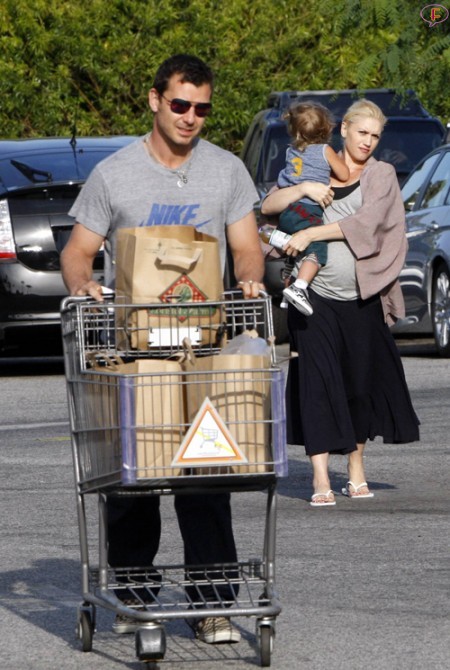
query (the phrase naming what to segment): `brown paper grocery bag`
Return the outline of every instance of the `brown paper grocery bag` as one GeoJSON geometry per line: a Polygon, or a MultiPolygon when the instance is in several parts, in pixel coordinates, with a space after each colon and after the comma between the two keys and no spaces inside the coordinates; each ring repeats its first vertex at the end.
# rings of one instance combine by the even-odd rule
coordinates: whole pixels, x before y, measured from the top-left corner
{"type": "Polygon", "coordinates": [[[205,302],[219,301],[223,293],[223,281],[220,260],[219,242],[216,238],[199,232],[192,226],[153,226],[118,230],[116,264],[116,302],[138,304],[160,303],[167,304],[167,308],[135,310],[127,315],[119,313],[131,339],[131,348],[146,349],[148,345],[148,328],[178,328],[188,323],[194,327],[198,325],[204,329],[204,342],[214,341],[221,316],[219,308],[206,307],[205,302]]]}
{"type": "MultiPolygon", "coordinates": [[[[103,371],[103,375],[96,375],[96,379],[109,378],[109,385],[102,387],[107,391],[112,379],[116,389],[117,413],[116,420],[119,426],[122,461],[122,483],[132,484],[141,479],[173,477],[183,473],[171,466],[173,459],[181,443],[186,429],[185,420],[185,394],[183,380],[183,373],[180,363],[176,360],[142,359],[127,363],[122,363],[116,359],[96,368],[103,371]]],[[[104,407],[105,403],[100,385],[98,396],[94,402],[98,410],[104,407]]]]}
{"type": "Polygon", "coordinates": [[[219,300],[223,292],[223,284],[218,239],[200,232],[191,226],[152,226],[120,229],[117,234],[116,275],[116,291],[128,297],[131,303],[138,304],[157,302],[201,302],[219,300]]]}
{"type": "MultiPolygon", "coordinates": [[[[182,364],[186,372],[196,372],[192,375],[186,374],[187,418],[189,424],[193,421],[205,398],[209,398],[212,404],[226,424],[230,432],[247,459],[248,465],[232,465],[232,471],[239,474],[254,473],[262,473],[273,469],[270,441],[271,437],[270,424],[271,400],[270,387],[271,383],[270,360],[269,356],[245,355],[216,355],[201,357],[191,356],[182,364]]],[[[212,474],[220,474],[224,468],[214,468],[212,474]]]]}

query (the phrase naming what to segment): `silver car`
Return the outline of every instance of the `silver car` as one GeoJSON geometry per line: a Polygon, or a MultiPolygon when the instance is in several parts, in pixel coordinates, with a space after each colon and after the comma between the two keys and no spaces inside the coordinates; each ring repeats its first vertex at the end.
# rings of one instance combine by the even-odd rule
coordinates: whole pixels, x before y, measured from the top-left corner
{"type": "MultiPolygon", "coordinates": [[[[68,238],[74,223],[68,212],[92,168],[100,161],[134,140],[134,135],[113,137],[71,138],[49,138],[0,141],[0,355],[17,352],[21,347],[45,350],[53,355],[60,345],[60,302],[67,293],[60,271],[60,253],[68,238]]],[[[103,257],[101,252],[94,261],[95,277],[100,280],[103,273],[103,257]]]]}
{"type": "Polygon", "coordinates": [[[405,265],[400,276],[401,284],[406,306],[406,318],[393,327],[394,334],[406,333],[411,334],[433,334],[439,356],[450,357],[450,143],[437,148],[423,159],[403,184],[402,193],[406,214],[409,248],[405,265]]]}

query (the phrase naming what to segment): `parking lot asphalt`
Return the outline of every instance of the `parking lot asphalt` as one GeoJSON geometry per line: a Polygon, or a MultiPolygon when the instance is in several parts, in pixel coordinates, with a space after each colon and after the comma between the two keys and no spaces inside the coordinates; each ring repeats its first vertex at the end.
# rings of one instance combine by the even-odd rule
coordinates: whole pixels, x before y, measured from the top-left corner
{"type": "MultiPolygon", "coordinates": [[[[375,496],[373,500],[353,501],[338,495],[336,508],[312,509],[308,503],[311,494],[310,467],[302,448],[289,446],[289,477],[279,481],[277,539],[276,582],[284,610],[277,620],[272,666],[276,670],[331,668],[335,670],[447,670],[450,666],[450,574],[448,461],[449,455],[450,361],[437,358],[429,344],[399,344],[416,411],[422,422],[420,443],[387,446],[378,441],[368,446],[366,458],[367,477],[375,496]]],[[[0,498],[2,508],[0,558],[0,667],[6,670],[98,670],[135,669],[143,667],[135,658],[133,636],[114,636],[110,630],[112,613],[100,610],[93,652],[83,654],[74,635],[76,606],[80,603],[78,538],[64,379],[61,374],[28,374],[26,368],[21,375],[6,373],[2,379],[0,438],[0,498]]],[[[168,647],[161,669],[217,670],[258,667],[259,659],[253,620],[235,619],[244,637],[239,644],[212,647],[193,640],[191,631],[182,620],[167,624],[168,647]]],[[[256,555],[260,546],[265,497],[263,493],[237,493],[233,495],[233,515],[240,556],[256,555]]],[[[163,499],[164,528],[160,554],[161,563],[181,555],[181,544],[169,496],[163,499]]],[[[345,459],[336,456],[331,462],[332,486],[337,493],[346,482],[345,459]]],[[[95,526],[95,505],[89,505],[88,520],[95,526]]],[[[286,348],[277,348],[282,366],[286,348]]]]}

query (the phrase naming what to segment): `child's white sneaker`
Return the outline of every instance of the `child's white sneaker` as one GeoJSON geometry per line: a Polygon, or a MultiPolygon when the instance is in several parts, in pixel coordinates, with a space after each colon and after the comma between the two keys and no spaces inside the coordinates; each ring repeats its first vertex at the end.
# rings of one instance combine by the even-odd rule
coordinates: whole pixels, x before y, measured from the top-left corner
{"type": "Polygon", "coordinates": [[[311,304],[309,300],[307,290],[298,287],[293,284],[283,290],[283,299],[295,306],[297,310],[303,314],[308,316],[313,313],[313,309],[311,304]]]}

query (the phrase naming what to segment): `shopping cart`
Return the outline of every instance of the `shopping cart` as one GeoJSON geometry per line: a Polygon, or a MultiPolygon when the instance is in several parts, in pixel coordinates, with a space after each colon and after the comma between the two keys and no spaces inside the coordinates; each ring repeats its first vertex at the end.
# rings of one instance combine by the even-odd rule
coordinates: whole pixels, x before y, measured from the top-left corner
{"type": "Polygon", "coordinates": [[[271,302],[268,295],[245,301],[238,292],[226,292],[222,300],[197,307],[178,304],[134,305],[109,301],[99,303],[87,298],[66,298],[61,307],[63,341],[77,501],[81,559],[83,600],[78,609],[77,631],[84,652],[92,649],[97,606],[134,618],[139,625],[135,634],[137,658],[147,663],[164,658],[166,646],[164,621],[198,618],[187,586],[201,594],[204,586],[217,595],[203,603],[202,617],[255,617],[261,665],[270,666],[276,619],[281,610],[275,587],[276,479],[287,474],[283,372],[276,364],[273,345],[269,354],[229,358],[221,353],[224,345],[249,329],[268,342],[273,342],[271,302]],[[160,565],[110,569],[107,560],[107,530],[106,497],[254,491],[267,491],[266,513],[261,555],[230,565],[160,565]],[[88,495],[98,496],[99,513],[96,534],[98,565],[92,565],[89,557],[92,550],[85,505],[88,495]],[[140,607],[127,606],[118,596],[124,588],[140,607]],[[228,585],[236,596],[226,601],[219,596],[220,585],[228,585]]]}

